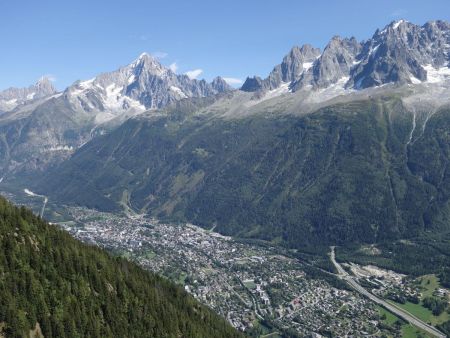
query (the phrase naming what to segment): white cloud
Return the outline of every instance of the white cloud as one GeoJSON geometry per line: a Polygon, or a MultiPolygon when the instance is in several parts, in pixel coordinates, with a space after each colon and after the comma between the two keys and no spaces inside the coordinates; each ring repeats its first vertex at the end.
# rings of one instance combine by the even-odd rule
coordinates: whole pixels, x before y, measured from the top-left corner
{"type": "Polygon", "coordinates": [[[41,79],[46,78],[50,81],[52,82],[56,82],[57,80],[56,76],[55,76],[52,74],[46,74],[42,76],[41,79]]]}
{"type": "Polygon", "coordinates": [[[392,12],[391,11],[391,16],[392,18],[396,18],[405,17],[407,14],[408,13],[407,10],[403,9],[397,9],[392,12]]]}
{"type": "Polygon", "coordinates": [[[231,85],[236,85],[241,84],[244,82],[241,79],[229,77],[224,77],[225,82],[226,82],[231,85]]]}
{"type": "Polygon", "coordinates": [[[173,71],[172,72],[176,73],[176,72],[178,68],[178,66],[176,62],[173,62],[173,63],[169,65],[169,69],[173,71]]]}
{"type": "Polygon", "coordinates": [[[195,69],[190,71],[185,72],[185,76],[186,75],[191,79],[195,79],[204,72],[203,71],[202,69],[195,69]]]}
{"type": "Polygon", "coordinates": [[[163,59],[168,56],[168,53],[161,51],[154,51],[156,52],[152,52],[151,54],[154,58],[159,59],[163,59]]]}

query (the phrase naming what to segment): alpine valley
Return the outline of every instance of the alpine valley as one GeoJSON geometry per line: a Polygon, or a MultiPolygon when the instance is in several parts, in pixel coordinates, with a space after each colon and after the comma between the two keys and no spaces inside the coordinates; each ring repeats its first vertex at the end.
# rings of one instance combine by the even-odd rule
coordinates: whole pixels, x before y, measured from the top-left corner
{"type": "MultiPolygon", "coordinates": [[[[210,83],[175,73],[146,52],[128,65],[88,80],[78,81],[59,93],[45,77],[29,88],[10,88],[0,93],[0,191],[11,200],[29,206],[80,239],[126,257],[184,286],[185,290],[250,336],[276,335],[286,337],[334,337],[355,336],[396,337],[413,331],[413,337],[444,337],[450,333],[450,139],[450,22],[432,20],[421,26],[402,20],[392,22],[365,41],[334,36],[323,50],[310,45],[294,46],[266,78],[248,77],[240,89],[231,88],[221,76],[210,83]]],[[[191,309],[191,298],[183,294],[190,306],[175,311],[195,311],[191,330],[196,330],[199,316],[229,336],[239,335],[202,307],[191,309]]],[[[110,258],[88,250],[109,267],[108,274],[137,269],[122,262],[110,263],[110,258]]],[[[13,212],[30,221],[30,246],[34,246],[35,224],[42,222],[19,210],[13,212]]],[[[177,292],[164,285],[161,294],[177,292]]],[[[2,209],[13,208],[0,199],[2,209]]],[[[163,283],[151,274],[146,279],[163,283]]]]}
{"type": "Polygon", "coordinates": [[[160,218],[191,222],[206,227],[217,225],[216,230],[224,234],[279,241],[295,248],[309,243],[336,244],[355,242],[375,243],[382,240],[416,236],[425,231],[448,231],[450,216],[449,130],[450,24],[438,21],[428,23],[421,27],[400,20],[389,25],[365,42],[334,37],[322,52],[310,46],[294,47],[266,79],[248,78],[240,90],[230,91],[219,77],[210,85],[174,75],[147,56],[116,72],[75,84],[57,97],[51,97],[31,110],[28,104],[2,116],[2,123],[5,133],[4,167],[13,172],[22,168],[41,169],[58,153],[67,160],[45,172],[33,188],[55,200],[93,207],[106,211],[118,210],[124,207],[160,218]],[[106,126],[115,126],[131,114],[135,115],[110,132],[105,132],[106,126]],[[26,164],[18,163],[14,154],[20,154],[26,164]],[[137,115],[146,108],[166,106],[162,109],[151,109],[137,115]],[[186,95],[196,99],[183,99],[186,95]]]}

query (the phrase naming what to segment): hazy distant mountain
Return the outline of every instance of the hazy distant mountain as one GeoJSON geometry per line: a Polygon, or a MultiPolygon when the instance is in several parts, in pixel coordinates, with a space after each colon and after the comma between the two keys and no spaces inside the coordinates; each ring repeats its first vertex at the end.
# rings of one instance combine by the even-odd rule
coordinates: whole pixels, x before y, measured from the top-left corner
{"type": "Polygon", "coordinates": [[[194,97],[205,97],[232,90],[219,76],[210,83],[203,80],[190,79],[189,76],[176,74],[145,53],[132,63],[115,71],[101,74],[87,81],[78,81],[57,95],[48,80],[42,80],[36,85],[26,89],[9,89],[1,94],[6,112],[0,116],[0,152],[0,169],[4,172],[12,172],[41,170],[68,157],[72,152],[97,134],[101,134],[124,121],[128,118],[149,109],[161,108],[178,100],[194,97]]]}
{"type": "Polygon", "coordinates": [[[56,91],[49,79],[46,77],[42,77],[36,84],[26,88],[9,88],[5,90],[0,92],[0,112],[5,112],[13,109],[19,105],[24,104],[33,100],[49,96],[57,92],[56,91]]]}

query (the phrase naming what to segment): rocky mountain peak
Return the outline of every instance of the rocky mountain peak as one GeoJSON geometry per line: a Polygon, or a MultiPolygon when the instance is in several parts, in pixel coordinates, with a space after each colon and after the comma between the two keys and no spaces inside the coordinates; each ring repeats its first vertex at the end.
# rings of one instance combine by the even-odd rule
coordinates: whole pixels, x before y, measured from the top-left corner
{"type": "Polygon", "coordinates": [[[16,88],[12,87],[0,92],[0,111],[5,112],[13,109],[18,106],[37,99],[46,97],[54,94],[57,92],[52,83],[48,77],[42,76],[35,84],[25,88],[16,88]]]}
{"type": "Polygon", "coordinates": [[[320,49],[312,47],[313,46],[307,44],[300,47],[295,45],[283,59],[282,63],[274,67],[274,68],[267,78],[263,80],[259,77],[248,77],[241,88],[241,90],[250,92],[272,90],[280,87],[284,83],[293,83],[301,77],[303,73],[309,70],[312,66],[314,62],[320,55],[320,49]]]}
{"type": "Polygon", "coordinates": [[[405,20],[398,20],[390,23],[381,30],[377,30],[372,37],[366,41],[360,42],[353,38],[333,37],[322,52],[309,45],[305,45],[301,47],[293,47],[280,64],[275,67],[266,79],[261,79],[257,77],[248,78],[240,90],[247,91],[265,91],[279,88],[283,83],[287,83],[292,91],[308,88],[315,89],[325,88],[338,84],[341,89],[361,89],[378,86],[390,83],[401,85],[406,84],[416,84],[424,82],[436,82],[450,80],[450,23],[443,21],[431,21],[422,26],[416,25],[405,20]]]}
{"type": "Polygon", "coordinates": [[[135,73],[139,73],[146,72],[160,76],[166,73],[171,70],[162,65],[159,61],[148,53],[144,52],[133,62],[129,66],[135,73]]]}
{"type": "Polygon", "coordinates": [[[214,95],[224,91],[233,90],[222,78],[217,78],[211,83],[201,80],[191,79],[185,75],[176,74],[171,70],[163,65],[155,58],[147,53],[143,53],[129,65],[112,72],[103,73],[90,80],[76,82],[66,90],[67,98],[78,109],[97,116],[100,123],[119,117],[139,113],[145,110],[161,108],[178,100],[191,97],[202,97],[214,95]]]}
{"type": "Polygon", "coordinates": [[[215,77],[211,83],[212,88],[217,91],[220,92],[224,92],[232,90],[232,88],[222,77],[218,76],[216,78],[215,77]]]}
{"type": "Polygon", "coordinates": [[[415,25],[404,20],[399,20],[391,23],[382,30],[375,33],[373,37],[364,44],[363,53],[359,57],[359,64],[352,70],[348,87],[360,89],[391,83],[400,84],[405,84],[425,82],[431,79],[430,74],[448,65],[450,45],[450,28],[448,23],[433,21],[421,26],[415,25]]]}
{"type": "Polygon", "coordinates": [[[38,80],[34,86],[36,90],[36,96],[38,97],[42,97],[46,96],[51,95],[57,92],[57,91],[53,85],[52,81],[46,76],[43,76],[38,80]]]}
{"type": "Polygon", "coordinates": [[[102,73],[88,80],[77,81],[67,88],[59,95],[50,96],[48,100],[44,99],[17,108],[17,110],[10,111],[12,105],[16,106],[20,103],[17,98],[30,98],[54,92],[54,88],[48,78],[43,78],[33,87],[22,89],[12,89],[0,93],[0,116],[7,127],[19,133],[12,133],[11,140],[21,140],[10,147],[12,156],[0,163],[0,171],[26,171],[43,170],[49,166],[64,160],[78,148],[93,138],[104,133],[121,124],[126,120],[147,110],[155,110],[187,98],[212,96],[232,89],[222,78],[217,77],[210,83],[204,80],[191,79],[185,75],[179,75],[162,65],[158,60],[147,53],[143,53],[131,63],[114,71],[102,73]],[[21,134],[21,126],[25,122],[29,127],[25,133],[21,134]]]}

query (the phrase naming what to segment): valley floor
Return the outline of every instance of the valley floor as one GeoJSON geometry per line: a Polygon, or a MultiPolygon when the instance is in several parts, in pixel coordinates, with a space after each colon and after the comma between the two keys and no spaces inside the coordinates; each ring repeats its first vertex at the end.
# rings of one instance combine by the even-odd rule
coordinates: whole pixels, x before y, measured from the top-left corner
{"type": "MultiPolygon", "coordinates": [[[[179,283],[196,298],[223,316],[234,326],[255,336],[265,336],[278,333],[294,332],[300,336],[314,332],[325,336],[329,334],[340,337],[347,336],[369,336],[373,337],[396,336],[407,331],[409,336],[413,337],[423,333],[399,320],[389,323],[384,312],[369,299],[353,291],[337,288],[324,279],[310,275],[307,262],[300,261],[288,251],[277,247],[244,243],[189,224],[168,224],[141,216],[124,216],[78,207],[56,207],[50,205],[45,215],[77,238],[87,243],[98,245],[137,262],[144,267],[179,283]]],[[[373,282],[375,274],[381,274],[382,287],[376,292],[387,293],[397,290],[411,294],[418,292],[413,284],[403,284],[403,275],[376,268],[352,264],[343,267],[359,278],[373,282]]],[[[34,198],[30,203],[37,210],[41,208],[42,199],[34,198]]],[[[11,199],[16,198],[13,194],[4,193],[11,199]]],[[[321,271],[333,278],[333,274],[321,271]]]]}

